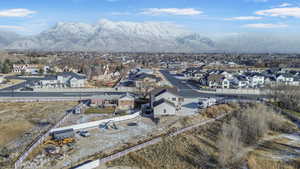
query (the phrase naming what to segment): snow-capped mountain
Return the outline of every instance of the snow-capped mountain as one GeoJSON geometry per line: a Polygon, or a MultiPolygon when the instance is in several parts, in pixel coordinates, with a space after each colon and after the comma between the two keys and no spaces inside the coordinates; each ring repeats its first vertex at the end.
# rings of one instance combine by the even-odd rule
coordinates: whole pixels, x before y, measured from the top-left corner
{"type": "Polygon", "coordinates": [[[120,51],[141,52],[195,52],[197,51],[213,49],[214,45],[214,42],[208,38],[199,35],[185,30],[173,24],[168,23],[152,22],[137,23],[135,22],[114,22],[107,20],[102,20],[97,24],[93,25],[81,23],[58,23],[52,28],[43,32],[38,35],[21,39],[10,44],[7,48],[12,49],[28,49],[51,50],[83,50],[112,51],[116,52],[120,51]]]}
{"type": "Polygon", "coordinates": [[[225,34],[217,36],[205,37],[199,34],[188,31],[174,24],[157,22],[115,22],[108,20],[102,20],[96,24],[72,23],[58,23],[53,27],[37,35],[28,37],[22,37],[10,32],[0,32],[0,48],[26,50],[30,49],[43,50],[60,50],[93,51],[129,52],[189,52],[214,51],[241,52],[252,52],[256,53],[265,52],[284,52],[289,53],[296,52],[300,52],[299,43],[300,45],[300,35],[294,34],[259,33],[241,33],[225,34]]]}

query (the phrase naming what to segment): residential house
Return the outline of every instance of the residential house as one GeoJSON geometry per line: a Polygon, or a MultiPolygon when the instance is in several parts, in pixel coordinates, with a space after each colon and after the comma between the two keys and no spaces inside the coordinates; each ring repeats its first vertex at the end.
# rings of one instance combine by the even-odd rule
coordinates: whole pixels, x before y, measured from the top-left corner
{"type": "Polygon", "coordinates": [[[294,80],[294,78],[292,74],[288,74],[287,73],[283,74],[278,74],[276,77],[276,82],[280,84],[284,84],[288,85],[293,84],[294,80]]]}
{"type": "Polygon", "coordinates": [[[163,99],[164,99],[172,103],[179,109],[180,109],[181,104],[184,100],[184,98],[177,93],[176,89],[171,88],[169,89],[158,89],[151,92],[152,93],[151,100],[153,102],[163,99]]]}
{"type": "Polygon", "coordinates": [[[85,75],[81,75],[73,72],[62,72],[64,73],[60,73],[55,76],[50,75],[39,81],[39,84],[41,88],[68,88],[66,87],[73,88],[81,88],[85,87],[86,80],[87,80],[85,75]]]}
{"type": "Polygon", "coordinates": [[[216,74],[212,74],[208,76],[207,79],[208,86],[211,88],[230,88],[230,82],[224,75],[216,74]]]}
{"type": "Polygon", "coordinates": [[[263,75],[256,73],[252,73],[254,74],[248,74],[247,76],[249,80],[249,85],[253,88],[260,87],[264,85],[265,83],[265,77],[263,75]]]}
{"type": "Polygon", "coordinates": [[[13,69],[11,70],[15,73],[22,73],[22,72],[26,73],[35,74],[39,73],[39,69],[43,67],[41,65],[33,64],[13,64],[13,69]]]}
{"type": "Polygon", "coordinates": [[[158,77],[157,77],[154,75],[143,73],[139,74],[138,74],[133,77],[132,76],[130,80],[133,80],[135,82],[135,86],[138,88],[143,88],[145,85],[150,86],[155,86],[161,79],[158,77]]]}
{"type": "Polygon", "coordinates": [[[108,106],[112,106],[116,107],[118,103],[118,100],[124,95],[116,94],[111,94],[103,93],[105,94],[96,95],[92,96],[91,101],[91,105],[96,106],[104,106],[102,107],[108,106]]]}
{"type": "Polygon", "coordinates": [[[239,76],[236,76],[236,83],[238,88],[248,88],[249,84],[249,81],[246,76],[241,75],[237,75],[239,76]]]}
{"type": "Polygon", "coordinates": [[[121,97],[118,101],[118,109],[123,110],[130,110],[135,108],[135,97],[133,96],[128,93],[127,94],[121,97]]]}
{"type": "Polygon", "coordinates": [[[170,102],[170,101],[163,98],[161,98],[161,99],[154,102],[153,105],[153,110],[154,116],[172,115],[175,115],[177,111],[176,105],[172,102],[170,102]]]}

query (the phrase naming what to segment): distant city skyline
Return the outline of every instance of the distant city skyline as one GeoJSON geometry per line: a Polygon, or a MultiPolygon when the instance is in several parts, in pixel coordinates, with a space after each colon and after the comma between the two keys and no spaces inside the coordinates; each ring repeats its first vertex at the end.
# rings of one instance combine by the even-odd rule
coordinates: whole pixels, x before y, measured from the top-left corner
{"type": "Polygon", "coordinates": [[[289,0],[284,1],[280,0],[207,0],[163,0],[153,0],[149,1],[143,0],[41,0],[10,0],[10,1],[0,1],[0,30],[8,30],[17,32],[24,35],[36,34],[53,26],[58,22],[79,22],[91,24],[95,24],[102,19],[108,19],[114,21],[120,21],[143,22],[151,21],[158,22],[170,22],[184,27],[189,30],[204,33],[229,33],[252,32],[268,32],[291,33],[299,32],[300,24],[300,2],[289,0]]]}

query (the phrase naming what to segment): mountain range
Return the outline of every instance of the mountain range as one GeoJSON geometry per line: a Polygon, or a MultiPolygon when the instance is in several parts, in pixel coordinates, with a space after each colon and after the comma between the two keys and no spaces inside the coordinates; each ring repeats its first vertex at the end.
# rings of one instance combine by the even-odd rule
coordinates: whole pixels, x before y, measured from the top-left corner
{"type": "Polygon", "coordinates": [[[127,52],[192,52],[213,51],[248,52],[300,52],[298,45],[300,41],[298,37],[280,36],[276,34],[266,34],[248,33],[234,34],[213,39],[201,34],[189,31],[176,25],[170,23],[154,22],[115,22],[108,20],[102,20],[97,24],[73,23],[66,23],[62,22],[58,23],[53,27],[36,35],[30,36],[23,36],[10,32],[0,31],[0,49],[30,50],[34,50],[85,51],[127,52]]]}

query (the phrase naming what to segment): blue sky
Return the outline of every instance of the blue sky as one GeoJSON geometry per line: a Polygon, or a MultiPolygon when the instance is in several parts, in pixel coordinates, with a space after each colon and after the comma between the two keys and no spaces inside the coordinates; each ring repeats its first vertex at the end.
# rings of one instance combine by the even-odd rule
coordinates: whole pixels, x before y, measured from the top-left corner
{"type": "Polygon", "coordinates": [[[2,0],[0,3],[0,30],[8,30],[15,31],[22,34],[36,34],[54,25],[58,22],[80,22],[92,24],[96,23],[101,19],[108,19],[114,21],[124,21],[143,22],[147,21],[168,22],[174,23],[196,32],[214,34],[220,34],[244,32],[261,32],[298,33],[300,29],[300,1],[296,0],[2,0]]]}

